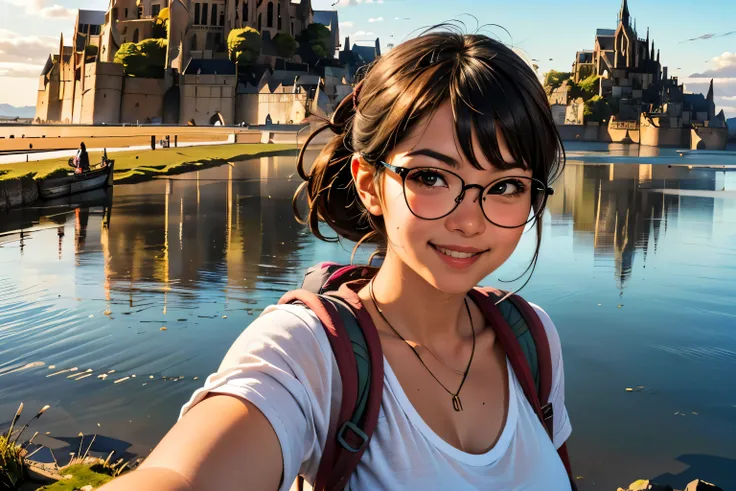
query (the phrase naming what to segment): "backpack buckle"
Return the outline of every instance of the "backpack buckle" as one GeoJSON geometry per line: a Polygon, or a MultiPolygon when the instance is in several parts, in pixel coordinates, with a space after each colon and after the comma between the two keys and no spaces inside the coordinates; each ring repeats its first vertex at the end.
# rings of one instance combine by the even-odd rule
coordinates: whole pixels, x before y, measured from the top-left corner
{"type": "Polygon", "coordinates": [[[340,445],[351,453],[358,453],[364,449],[369,440],[369,436],[365,433],[357,426],[353,422],[348,420],[341,427],[337,434],[337,440],[340,445]],[[353,434],[358,436],[362,441],[358,447],[356,448],[346,441],[345,437],[345,433],[348,429],[352,431],[353,434]]]}

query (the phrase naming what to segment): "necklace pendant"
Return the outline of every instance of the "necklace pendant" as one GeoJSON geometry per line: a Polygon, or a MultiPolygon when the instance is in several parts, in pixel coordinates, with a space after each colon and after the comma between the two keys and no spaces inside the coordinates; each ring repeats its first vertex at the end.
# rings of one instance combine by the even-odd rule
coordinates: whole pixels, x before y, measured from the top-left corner
{"type": "Polygon", "coordinates": [[[458,395],[454,395],[452,398],[453,409],[458,412],[463,411],[463,409],[462,404],[458,395]]]}

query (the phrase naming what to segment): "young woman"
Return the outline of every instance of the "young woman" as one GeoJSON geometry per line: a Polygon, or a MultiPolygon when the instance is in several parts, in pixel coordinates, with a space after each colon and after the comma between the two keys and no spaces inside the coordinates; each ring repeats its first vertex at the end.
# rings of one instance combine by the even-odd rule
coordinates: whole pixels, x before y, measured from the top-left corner
{"type": "MultiPolygon", "coordinates": [[[[349,481],[348,489],[427,490],[570,490],[570,482],[557,451],[572,432],[564,405],[564,375],[559,338],[549,317],[536,306],[549,340],[552,362],[553,439],[549,437],[524,395],[493,330],[467,292],[510,258],[528,224],[535,223],[539,240],[542,214],[551,183],[563,168],[564,154],[543,89],[532,69],[508,47],[485,36],[431,31],[396,47],[373,65],[353,94],[339,106],[329,127],[336,135],[317,158],[308,177],[306,192],[310,209],[307,221],[317,237],[324,238],[316,226],[322,220],[346,240],[373,242],[386,256],[376,275],[356,292],[377,329],[384,356],[384,385],[378,422],[367,450],[349,481]]],[[[183,408],[181,418],[139,469],[109,485],[106,489],[206,490],[288,490],[298,475],[313,483],[329,430],[340,407],[341,380],[329,341],[316,315],[302,305],[270,306],[234,343],[219,369],[183,408]]]]}

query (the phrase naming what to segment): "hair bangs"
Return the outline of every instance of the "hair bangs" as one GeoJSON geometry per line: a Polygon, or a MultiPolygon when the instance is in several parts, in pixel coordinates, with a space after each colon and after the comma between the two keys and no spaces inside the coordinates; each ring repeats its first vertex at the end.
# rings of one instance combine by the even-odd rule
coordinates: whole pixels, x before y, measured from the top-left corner
{"type": "Polygon", "coordinates": [[[492,56],[463,56],[458,58],[458,65],[451,78],[449,94],[453,110],[457,142],[463,154],[475,168],[482,169],[472,137],[476,137],[480,152],[494,167],[503,170],[518,168],[531,170],[534,176],[548,182],[554,180],[561,169],[564,152],[542,88],[532,70],[516,56],[508,56],[507,53],[495,51],[492,56]],[[498,138],[500,132],[512,157],[510,162],[503,159],[498,138]]]}

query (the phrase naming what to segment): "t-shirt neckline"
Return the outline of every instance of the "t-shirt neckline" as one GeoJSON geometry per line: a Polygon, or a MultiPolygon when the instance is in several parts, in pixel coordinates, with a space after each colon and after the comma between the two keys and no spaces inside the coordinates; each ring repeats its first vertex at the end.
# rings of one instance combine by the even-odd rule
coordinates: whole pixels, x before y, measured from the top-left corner
{"type": "Polygon", "coordinates": [[[505,453],[510,445],[517,426],[518,414],[517,388],[513,376],[513,369],[507,359],[509,396],[508,410],[504,427],[495,445],[483,454],[474,454],[465,452],[453,446],[440,437],[421,417],[408,398],[390,365],[384,355],[384,377],[391,393],[395,398],[411,423],[419,430],[426,439],[442,452],[458,461],[471,466],[487,466],[499,460],[505,453]]]}

